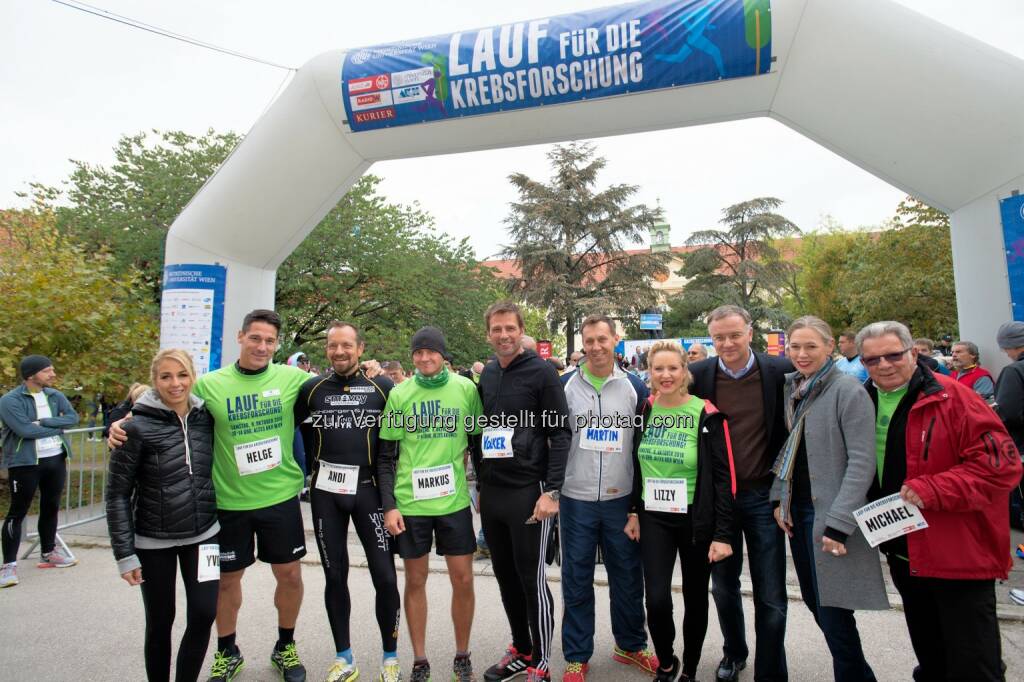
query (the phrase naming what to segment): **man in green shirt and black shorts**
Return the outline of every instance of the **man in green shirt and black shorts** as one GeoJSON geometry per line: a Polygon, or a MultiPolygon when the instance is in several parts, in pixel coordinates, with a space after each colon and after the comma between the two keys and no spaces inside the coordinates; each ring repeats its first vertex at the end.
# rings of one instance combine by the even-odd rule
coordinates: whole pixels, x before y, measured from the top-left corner
{"type": "MultiPolygon", "coordinates": [[[[304,593],[299,559],[306,553],[304,528],[298,498],[305,478],[293,456],[294,409],[299,390],[310,375],[298,368],[270,362],[278,345],[281,319],[274,311],[257,309],[246,315],[238,335],[240,351],[238,362],[198,378],[193,390],[215,419],[213,479],[219,511],[220,578],[217,614],[218,643],[210,679],[216,681],[233,679],[245,663],[235,641],[238,612],[242,601],[241,580],[245,569],[258,559],[271,565],[277,584],[274,600],[278,610],[278,639],[270,660],[286,682],[304,682],[307,674],[298,657],[293,634],[304,593]]],[[[111,427],[111,444],[121,444],[126,439],[118,424],[111,427]]]]}
{"type": "Polygon", "coordinates": [[[416,374],[413,380],[406,381],[391,390],[382,419],[380,439],[400,442],[398,464],[382,450],[376,462],[386,529],[394,536],[405,567],[404,605],[415,659],[410,682],[427,682],[431,675],[425,649],[427,608],[426,585],[429,568],[429,552],[433,543],[437,554],[445,557],[452,586],[452,611],[456,649],[452,679],[458,682],[474,680],[468,647],[475,605],[472,564],[476,543],[465,473],[466,450],[470,445],[470,436],[480,434],[478,420],[483,410],[475,383],[448,370],[443,362],[447,353],[443,332],[433,327],[424,327],[414,335],[411,345],[416,374]]]}

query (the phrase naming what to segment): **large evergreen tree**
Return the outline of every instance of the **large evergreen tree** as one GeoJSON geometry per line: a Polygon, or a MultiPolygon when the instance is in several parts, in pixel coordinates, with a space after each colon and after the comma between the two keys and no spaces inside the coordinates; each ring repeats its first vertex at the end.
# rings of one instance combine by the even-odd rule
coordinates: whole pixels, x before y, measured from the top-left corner
{"type": "Polygon", "coordinates": [[[589,142],[554,146],[547,155],[553,172],[549,183],[534,180],[522,173],[512,174],[509,179],[520,194],[506,221],[511,242],[503,251],[503,256],[516,261],[521,274],[509,283],[512,295],[548,311],[552,333],[564,325],[567,353],[573,353],[576,330],[585,315],[596,312],[608,313],[629,320],[658,302],[657,293],[651,284],[654,274],[665,273],[669,254],[644,251],[629,253],[627,247],[643,240],[661,216],[660,209],[629,203],[638,190],[636,185],[618,184],[598,190],[598,176],[607,163],[589,142]]]}

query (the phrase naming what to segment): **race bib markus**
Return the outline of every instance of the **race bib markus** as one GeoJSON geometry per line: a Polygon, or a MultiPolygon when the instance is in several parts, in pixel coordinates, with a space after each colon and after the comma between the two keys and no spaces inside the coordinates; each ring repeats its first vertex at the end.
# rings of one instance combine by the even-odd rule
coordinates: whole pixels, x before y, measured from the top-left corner
{"type": "Polygon", "coordinates": [[[643,481],[645,485],[644,496],[644,508],[649,511],[656,511],[672,513],[687,513],[687,479],[673,479],[647,478],[643,481]]]}
{"type": "Polygon", "coordinates": [[[316,488],[328,492],[337,494],[352,495],[356,494],[358,486],[359,466],[354,466],[328,463],[321,460],[319,464],[319,471],[316,477],[316,488]]]}
{"type": "Polygon", "coordinates": [[[484,459],[497,458],[510,458],[514,456],[512,445],[512,438],[514,433],[514,429],[485,429],[482,436],[481,447],[484,459]]]}
{"type": "Polygon", "coordinates": [[[413,469],[412,476],[413,495],[415,500],[426,500],[450,496],[456,494],[456,488],[453,463],[429,468],[413,469]]]}
{"type": "Polygon", "coordinates": [[[233,450],[240,475],[245,476],[263,472],[276,468],[281,464],[282,458],[281,444],[278,435],[267,439],[236,445],[233,450]]]}

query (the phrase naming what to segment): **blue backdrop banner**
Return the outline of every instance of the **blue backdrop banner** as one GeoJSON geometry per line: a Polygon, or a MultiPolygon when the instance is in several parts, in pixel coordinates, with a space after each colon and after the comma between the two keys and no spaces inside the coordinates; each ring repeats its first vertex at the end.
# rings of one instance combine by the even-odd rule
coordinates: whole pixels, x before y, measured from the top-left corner
{"type": "Polygon", "coordinates": [[[173,264],[164,266],[161,308],[161,348],[181,348],[192,354],[197,376],[220,368],[224,318],[224,308],[226,281],[226,267],[219,265],[197,264],[173,264]]]}
{"type": "Polygon", "coordinates": [[[1000,205],[1011,302],[1013,319],[1017,321],[1024,321],[1024,194],[1001,200],[1000,205]]]}
{"type": "Polygon", "coordinates": [[[771,25],[770,0],[663,0],[632,4],[359,49],[347,53],[343,66],[342,95],[349,126],[355,132],[655,90],[768,73],[771,63],[771,25]]]}

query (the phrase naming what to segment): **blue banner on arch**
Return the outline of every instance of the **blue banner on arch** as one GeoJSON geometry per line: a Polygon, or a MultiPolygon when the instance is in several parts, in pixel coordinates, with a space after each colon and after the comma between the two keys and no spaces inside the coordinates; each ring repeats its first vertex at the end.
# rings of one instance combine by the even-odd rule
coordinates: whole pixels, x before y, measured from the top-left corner
{"type": "Polygon", "coordinates": [[[342,78],[342,93],[348,124],[354,132],[677,87],[768,73],[771,62],[771,0],[665,0],[638,3],[353,50],[345,56],[342,78]]]}
{"type": "Polygon", "coordinates": [[[1017,321],[1024,321],[1024,194],[1001,200],[1000,205],[1011,302],[1013,319],[1017,321]]]}

